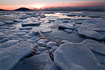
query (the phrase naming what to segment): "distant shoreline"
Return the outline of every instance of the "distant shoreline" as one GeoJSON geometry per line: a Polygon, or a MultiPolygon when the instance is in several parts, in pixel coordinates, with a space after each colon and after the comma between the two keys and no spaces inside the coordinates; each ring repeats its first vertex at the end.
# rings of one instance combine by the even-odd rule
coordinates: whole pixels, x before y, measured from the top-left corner
{"type": "Polygon", "coordinates": [[[0,11],[103,11],[101,12],[105,11],[105,7],[64,7],[52,8],[38,9],[31,9],[23,7],[13,10],[10,10],[0,9],[0,11]]]}

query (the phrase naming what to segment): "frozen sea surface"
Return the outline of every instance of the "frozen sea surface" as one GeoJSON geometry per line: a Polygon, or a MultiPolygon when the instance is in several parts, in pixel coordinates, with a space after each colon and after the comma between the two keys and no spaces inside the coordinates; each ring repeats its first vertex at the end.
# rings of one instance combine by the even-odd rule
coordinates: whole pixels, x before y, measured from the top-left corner
{"type": "Polygon", "coordinates": [[[105,52],[104,54],[105,48],[105,12],[82,11],[73,11],[75,12],[67,11],[25,11],[27,12],[21,11],[0,11],[0,70],[31,70],[69,70],[67,69],[76,70],[105,70],[105,52]],[[91,64],[90,68],[87,66],[91,64]],[[6,60],[5,63],[2,61],[6,60]],[[13,47],[18,47],[16,48],[13,47]],[[24,51],[22,52],[19,51],[24,51]],[[29,63],[27,64],[24,63],[29,63]]]}

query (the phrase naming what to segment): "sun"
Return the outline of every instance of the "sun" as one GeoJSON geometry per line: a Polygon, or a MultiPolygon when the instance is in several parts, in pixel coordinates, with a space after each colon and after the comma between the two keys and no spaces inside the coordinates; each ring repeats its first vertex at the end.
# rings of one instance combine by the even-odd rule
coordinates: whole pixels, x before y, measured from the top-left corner
{"type": "Polygon", "coordinates": [[[40,9],[45,6],[43,5],[41,5],[37,4],[39,5],[34,5],[35,8],[40,9]]]}

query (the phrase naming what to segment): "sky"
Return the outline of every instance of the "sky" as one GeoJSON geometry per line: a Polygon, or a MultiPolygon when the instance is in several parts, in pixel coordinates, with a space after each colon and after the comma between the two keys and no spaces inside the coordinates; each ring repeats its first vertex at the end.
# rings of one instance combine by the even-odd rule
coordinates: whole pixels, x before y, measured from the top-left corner
{"type": "Polygon", "coordinates": [[[26,7],[31,9],[36,8],[40,9],[41,8],[56,7],[68,7],[66,6],[75,7],[99,7],[97,6],[101,7],[99,6],[105,6],[105,0],[0,0],[0,9],[4,9],[11,10],[21,7],[26,7]]]}

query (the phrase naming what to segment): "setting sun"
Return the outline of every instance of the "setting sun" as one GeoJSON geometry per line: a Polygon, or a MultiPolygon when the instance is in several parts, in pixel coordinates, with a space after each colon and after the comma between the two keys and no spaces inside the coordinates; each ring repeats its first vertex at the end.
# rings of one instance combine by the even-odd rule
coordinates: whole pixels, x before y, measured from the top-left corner
{"type": "Polygon", "coordinates": [[[34,7],[39,9],[45,6],[43,5],[34,5],[34,7]]]}

